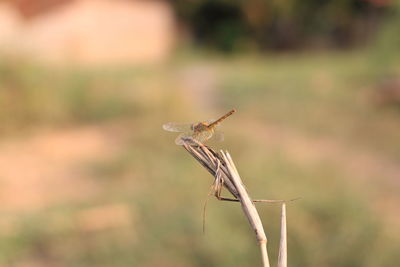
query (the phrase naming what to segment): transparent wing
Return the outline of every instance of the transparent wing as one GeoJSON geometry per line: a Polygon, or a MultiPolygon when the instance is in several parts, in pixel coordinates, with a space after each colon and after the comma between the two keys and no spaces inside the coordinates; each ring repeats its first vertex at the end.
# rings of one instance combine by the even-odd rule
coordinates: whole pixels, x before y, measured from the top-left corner
{"type": "Polygon", "coordinates": [[[187,143],[191,144],[193,143],[192,139],[193,141],[193,135],[189,133],[181,133],[181,135],[180,133],[176,139],[175,138],[175,143],[178,145],[183,145],[184,143],[185,142],[189,142],[187,143]]]}
{"type": "Polygon", "coordinates": [[[162,127],[164,130],[172,132],[188,132],[192,130],[192,124],[188,123],[187,124],[181,123],[174,123],[171,122],[164,124],[162,127]]]}
{"type": "MultiPolygon", "coordinates": [[[[210,133],[214,136],[215,140],[219,141],[220,142],[224,141],[224,136],[223,132],[219,131],[220,130],[215,130],[215,132],[214,133],[210,133]]],[[[214,119],[209,120],[205,121],[208,125],[209,125],[217,120],[214,119]]],[[[220,125],[218,124],[217,124],[214,129],[218,129],[220,125]]]]}
{"type": "Polygon", "coordinates": [[[220,142],[224,141],[224,136],[223,132],[218,131],[217,130],[214,134],[215,141],[216,140],[220,142]]]}
{"type": "Polygon", "coordinates": [[[210,124],[214,122],[215,120],[216,119],[213,119],[204,121],[205,122],[209,125],[210,124]]]}
{"type": "Polygon", "coordinates": [[[200,142],[203,143],[205,142],[212,137],[213,133],[212,131],[203,131],[199,133],[194,136],[195,139],[200,142]]]}
{"type": "Polygon", "coordinates": [[[206,142],[206,141],[212,137],[213,133],[212,131],[202,131],[202,132],[194,134],[195,133],[191,132],[182,133],[176,138],[175,143],[178,145],[183,145],[185,142],[190,144],[192,145],[196,145],[196,142],[193,141],[194,139],[199,142],[202,143],[206,142]]]}

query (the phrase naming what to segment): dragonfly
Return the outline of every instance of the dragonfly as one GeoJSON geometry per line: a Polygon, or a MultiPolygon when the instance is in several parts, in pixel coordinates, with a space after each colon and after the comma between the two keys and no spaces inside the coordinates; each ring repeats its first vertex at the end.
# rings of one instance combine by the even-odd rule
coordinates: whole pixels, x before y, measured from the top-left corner
{"type": "MultiPolygon", "coordinates": [[[[215,128],[224,120],[236,112],[237,110],[233,109],[228,112],[216,120],[203,121],[201,122],[183,124],[179,123],[174,123],[170,122],[163,125],[163,129],[167,131],[174,132],[178,132],[180,133],[174,142],[178,145],[182,145],[186,142],[192,144],[196,144],[195,140],[201,144],[207,141],[213,136],[215,132],[215,128]]],[[[222,133],[219,133],[219,139],[223,139],[222,133]]]]}

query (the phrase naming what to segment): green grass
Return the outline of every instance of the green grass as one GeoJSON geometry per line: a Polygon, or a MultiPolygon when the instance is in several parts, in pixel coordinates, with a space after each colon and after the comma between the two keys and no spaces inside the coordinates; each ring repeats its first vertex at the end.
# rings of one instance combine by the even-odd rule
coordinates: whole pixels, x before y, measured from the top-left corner
{"type": "MultiPolygon", "coordinates": [[[[310,150],[325,148],[314,145],[313,140],[328,140],[333,147],[338,145],[361,155],[372,155],[377,162],[399,162],[400,148],[398,113],[377,108],[368,98],[374,84],[368,58],[364,53],[348,54],[333,54],[264,56],[244,55],[228,58],[218,57],[198,58],[192,55],[174,60],[168,66],[90,70],[52,69],[32,63],[8,61],[0,66],[0,111],[1,130],[9,134],[19,134],[20,129],[89,124],[101,126],[118,124],[128,133],[123,142],[123,149],[104,159],[81,163],[87,179],[93,180],[102,190],[87,201],[70,200],[23,216],[18,210],[8,215],[13,221],[13,231],[6,233],[2,230],[0,264],[11,264],[23,262],[41,262],[44,267],[57,263],[61,266],[258,266],[260,262],[258,248],[252,232],[238,205],[211,200],[208,205],[206,235],[202,234],[202,210],[212,179],[183,149],[173,144],[174,135],[161,130],[161,123],[169,121],[187,121],[212,118],[235,106],[239,112],[223,124],[227,142],[214,145],[230,150],[251,195],[257,198],[303,198],[288,205],[289,262],[291,266],[395,266],[399,260],[400,238],[398,233],[389,235],[386,229],[391,210],[377,211],[374,200],[384,200],[389,192],[393,198],[397,192],[387,184],[386,177],[370,172],[366,178],[360,169],[347,168],[347,160],[358,160],[348,156],[307,159],[308,151],[292,151],[282,143],[289,137],[280,139],[280,134],[298,139],[310,150]],[[132,225],[85,233],[79,226],[80,211],[112,203],[123,203],[131,213],[132,225]],[[186,85],[200,83],[205,79],[214,79],[215,86],[205,97],[186,85]],[[277,136],[271,137],[272,128],[277,136]]],[[[272,265],[276,263],[279,235],[279,206],[258,205],[267,232],[272,265]]]]}

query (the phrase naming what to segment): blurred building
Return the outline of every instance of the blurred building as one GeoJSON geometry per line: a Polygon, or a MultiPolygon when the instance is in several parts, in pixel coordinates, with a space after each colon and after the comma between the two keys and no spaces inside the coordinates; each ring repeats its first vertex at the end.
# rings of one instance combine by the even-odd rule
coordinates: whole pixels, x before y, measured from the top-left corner
{"type": "Polygon", "coordinates": [[[162,61],[169,56],[173,44],[175,28],[173,11],[167,2],[156,1],[124,0],[58,0],[54,1],[46,0],[31,1],[27,0],[15,0],[0,2],[0,54],[23,56],[48,62],[80,64],[88,65],[109,64],[153,63],[162,61]]]}

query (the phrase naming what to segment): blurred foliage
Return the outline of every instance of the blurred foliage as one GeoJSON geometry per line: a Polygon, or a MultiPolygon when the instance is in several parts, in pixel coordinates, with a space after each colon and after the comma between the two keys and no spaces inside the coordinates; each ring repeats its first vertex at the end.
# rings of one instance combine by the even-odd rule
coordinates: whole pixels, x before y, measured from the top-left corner
{"type": "Polygon", "coordinates": [[[147,76],[146,67],[127,67],[123,70],[91,69],[68,67],[50,68],[25,60],[17,60],[3,57],[0,64],[0,122],[0,133],[13,132],[17,129],[30,126],[49,125],[57,126],[80,123],[99,122],[141,113],[146,111],[150,106],[136,100],[138,96],[152,98],[152,91],[148,92],[147,84],[151,77],[147,76]],[[131,77],[137,77],[133,83],[131,77]],[[98,79],[99,75],[103,78],[98,79]]]}
{"type": "Polygon", "coordinates": [[[231,51],[255,46],[262,49],[270,48],[277,49],[290,49],[308,47],[348,47],[362,44],[373,36],[392,9],[396,1],[345,0],[339,1],[329,0],[325,1],[311,0],[296,1],[298,0],[278,1],[252,0],[243,1],[239,0],[195,0],[191,1],[173,0],[179,19],[186,25],[200,44],[205,44],[223,51],[231,51]]]}
{"type": "Polygon", "coordinates": [[[397,63],[400,62],[400,35],[398,34],[400,26],[400,3],[398,0],[396,4],[388,15],[386,20],[376,38],[369,48],[370,61],[369,65],[371,76],[376,81],[371,83],[374,88],[375,101],[381,108],[400,110],[400,70],[397,63]]]}
{"type": "MultiPolygon", "coordinates": [[[[144,67],[130,66],[90,69],[71,67],[47,67],[35,62],[4,58],[0,62],[0,134],[29,135],[29,129],[40,130],[47,127],[94,125],[100,132],[111,128],[117,133],[112,137],[123,144],[106,158],[82,162],[77,171],[84,173],[79,179],[88,179],[99,188],[97,193],[82,199],[65,199],[65,203],[51,203],[39,210],[1,212],[0,232],[0,266],[259,266],[259,252],[252,232],[238,205],[210,200],[208,204],[206,234],[202,235],[202,207],[213,178],[180,148],[172,144],[175,136],[161,131],[161,124],[168,121],[189,121],[193,119],[210,119],[231,108],[237,108],[238,112],[224,124],[226,143],[213,145],[229,149],[253,198],[285,199],[303,198],[288,205],[289,265],[294,266],[395,266],[399,263],[400,235],[397,227],[398,215],[394,214],[399,198],[396,176],[400,165],[399,112],[376,105],[375,84],[386,75],[399,75],[399,7],[394,8],[395,1],[344,0],[340,1],[264,1],[260,0],[238,1],[189,1],[175,0],[174,4],[180,18],[192,31],[198,42],[225,51],[244,50],[250,47],[282,49],[323,46],[347,47],[360,43],[378,33],[369,51],[359,51],[270,55],[245,54],[226,57],[218,55],[183,53],[165,65],[144,67]],[[83,223],[89,210],[115,204],[124,207],[128,215],[121,224],[103,228],[83,223]],[[119,136],[120,127],[126,136],[119,136]],[[393,201],[395,209],[388,208],[393,201]]],[[[279,206],[258,205],[268,237],[272,266],[276,263],[279,234],[279,206]]]]}
{"type": "Polygon", "coordinates": [[[398,0],[396,4],[388,15],[386,21],[383,25],[376,39],[371,46],[371,56],[372,58],[371,65],[373,69],[373,73],[378,77],[385,75],[395,75],[400,76],[400,71],[395,68],[399,67],[397,65],[400,60],[400,35],[398,34],[400,26],[400,3],[398,0]]]}
{"type": "MultiPolygon", "coordinates": [[[[212,177],[181,149],[173,144],[174,136],[162,131],[161,123],[171,120],[182,121],[212,116],[235,106],[239,112],[222,126],[227,132],[224,147],[229,149],[253,198],[287,199],[303,197],[288,206],[289,261],[292,266],[396,266],[399,260],[400,238],[397,231],[388,231],[388,218],[392,216],[391,211],[376,207],[376,203],[396,194],[384,174],[371,171],[372,166],[362,166],[362,171],[353,170],[351,163],[357,161],[356,151],[366,151],[376,157],[377,162],[399,162],[400,149],[398,113],[377,109],[370,100],[368,85],[373,81],[368,65],[369,57],[364,52],[273,56],[246,55],[227,58],[202,55],[184,55],[164,66],[143,68],[131,67],[92,70],[63,68],[47,68],[34,63],[3,61],[0,67],[0,117],[2,130],[12,131],[68,124],[87,124],[108,125],[118,121],[129,134],[124,140],[121,150],[106,159],[81,164],[86,177],[102,189],[88,200],[67,199],[64,204],[58,204],[33,212],[14,212],[3,214],[0,226],[0,264],[7,266],[128,266],[259,266],[259,252],[252,232],[238,205],[211,200],[208,205],[206,235],[202,234],[202,208],[212,177]],[[88,209],[116,203],[125,206],[129,212],[128,222],[119,226],[101,229],[86,229],[81,219],[88,209]],[[209,72],[214,74],[216,87],[208,91],[216,106],[205,108],[209,103],[187,86],[209,78],[209,72]],[[345,153],[334,159],[324,158],[309,159],[311,151],[328,151],[332,145],[345,153]],[[305,143],[297,158],[291,147],[296,140],[305,143]],[[327,140],[328,149],[319,143],[320,138],[327,140]],[[198,72],[199,66],[210,71],[198,72]]],[[[275,265],[279,236],[279,206],[258,205],[269,239],[271,262],[275,265]]]]}

